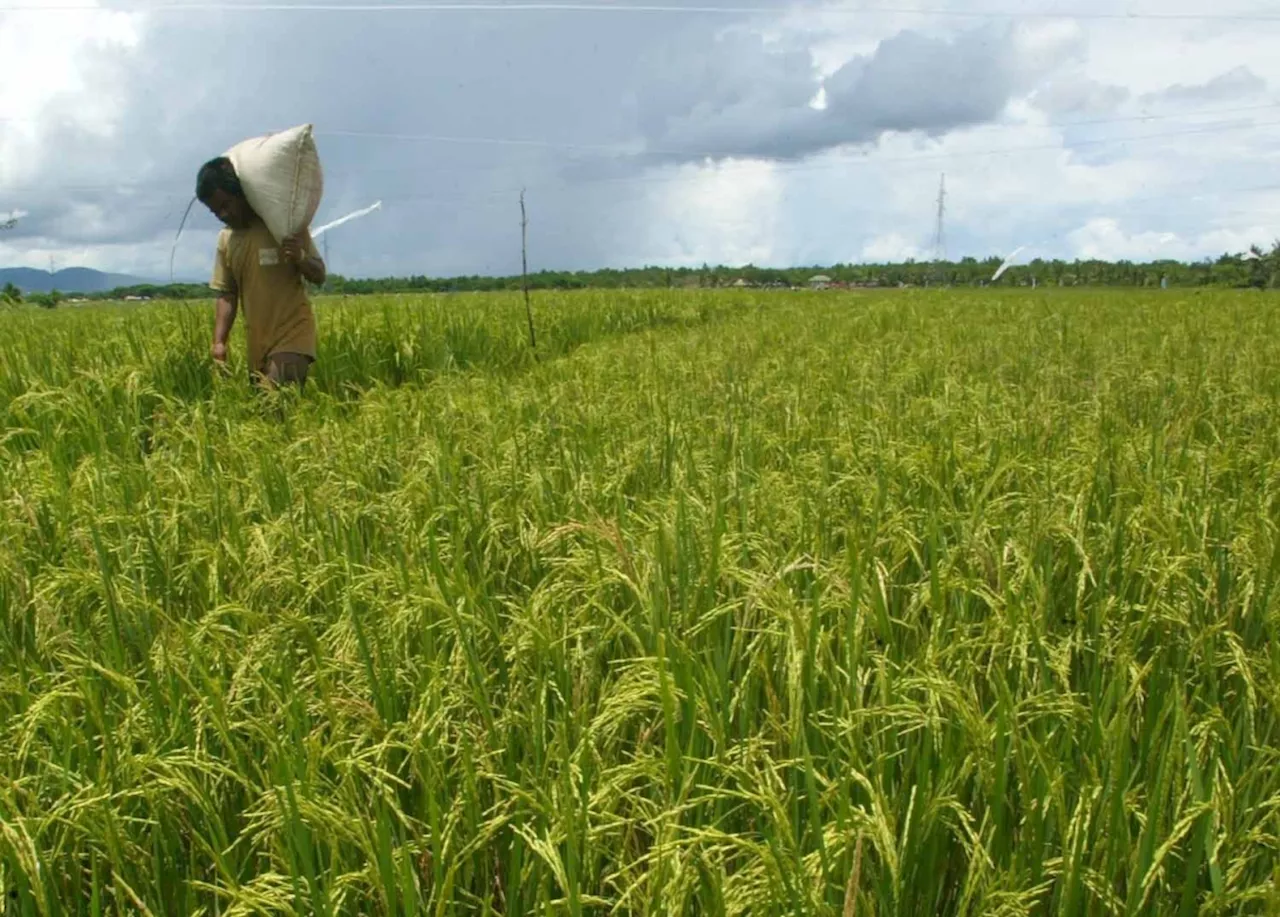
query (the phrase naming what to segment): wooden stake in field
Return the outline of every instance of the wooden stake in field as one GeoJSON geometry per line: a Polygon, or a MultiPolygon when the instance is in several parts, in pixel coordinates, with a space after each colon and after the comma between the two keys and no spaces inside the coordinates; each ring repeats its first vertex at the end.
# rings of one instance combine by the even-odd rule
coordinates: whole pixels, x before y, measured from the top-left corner
{"type": "Polygon", "coordinates": [[[527,217],[524,198],[524,190],[522,189],[520,197],[522,241],[522,286],[528,321],[531,348],[536,361],[538,358],[536,347],[536,338],[530,302],[527,274],[527,217]]]}

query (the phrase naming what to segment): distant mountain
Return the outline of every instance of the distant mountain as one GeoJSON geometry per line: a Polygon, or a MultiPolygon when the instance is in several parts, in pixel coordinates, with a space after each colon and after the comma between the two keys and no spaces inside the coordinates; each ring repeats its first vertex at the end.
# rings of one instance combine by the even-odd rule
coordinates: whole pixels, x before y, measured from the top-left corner
{"type": "Polygon", "coordinates": [[[53,274],[33,268],[0,268],[0,289],[7,283],[12,283],[25,293],[49,292],[55,289],[66,294],[103,292],[119,287],[139,285],[150,282],[139,278],[127,275],[106,273],[87,268],[75,267],[60,270],[53,274]]]}

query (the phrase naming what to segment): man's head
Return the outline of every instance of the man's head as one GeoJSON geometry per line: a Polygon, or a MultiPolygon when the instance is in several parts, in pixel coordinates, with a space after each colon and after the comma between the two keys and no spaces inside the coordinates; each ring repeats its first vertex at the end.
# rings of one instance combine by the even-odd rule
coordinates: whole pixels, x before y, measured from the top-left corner
{"type": "Polygon", "coordinates": [[[227,157],[218,157],[204,164],[199,171],[197,178],[196,196],[203,203],[226,225],[233,229],[244,229],[250,224],[253,212],[246,198],[233,166],[227,157]]]}

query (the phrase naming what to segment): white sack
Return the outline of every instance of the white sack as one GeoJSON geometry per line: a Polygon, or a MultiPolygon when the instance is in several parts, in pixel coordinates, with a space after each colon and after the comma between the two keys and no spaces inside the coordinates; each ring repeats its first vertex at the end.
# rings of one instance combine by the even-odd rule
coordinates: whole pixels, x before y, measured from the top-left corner
{"type": "Polygon", "coordinates": [[[230,159],[251,207],[262,219],[277,242],[308,227],[317,212],[323,192],[323,176],[311,124],[306,124],[283,131],[248,139],[234,146],[224,154],[230,159]]]}

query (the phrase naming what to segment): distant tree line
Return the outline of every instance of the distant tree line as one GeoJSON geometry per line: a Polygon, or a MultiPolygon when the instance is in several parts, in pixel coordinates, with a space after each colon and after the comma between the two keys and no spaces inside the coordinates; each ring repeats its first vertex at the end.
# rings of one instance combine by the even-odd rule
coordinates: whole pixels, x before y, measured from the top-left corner
{"type": "MultiPolygon", "coordinates": [[[[588,271],[542,271],[528,275],[528,286],[534,290],[637,288],[716,288],[743,285],[758,287],[804,287],[816,276],[824,276],[835,286],[890,287],[907,286],[1114,286],[1148,288],[1171,287],[1280,288],[1280,240],[1268,252],[1254,245],[1249,252],[1192,262],[1162,260],[1147,262],[1088,260],[1036,260],[1011,266],[993,283],[992,278],[1002,262],[1000,257],[939,262],[927,261],[780,268],[711,266],[671,268],[658,266],[588,271]]],[[[473,275],[435,278],[424,275],[360,280],[331,273],[320,292],[347,295],[427,292],[432,293],[510,291],[521,289],[522,278],[473,275]]],[[[203,284],[141,285],[86,295],[86,299],[206,299],[212,294],[203,284]]]]}
{"type": "MultiPolygon", "coordinates": [[[[1268,254],[1255,247],[1250,253],[1191,263],[1169,260],[1140,263],[1132,262],[1037,260],[1009,267],[994,283],[991,279],[1004,259],[994,257],[982,260],[967,257],[957,262],[910,261],[890,264],[846,264],[778,269],[752,266],[736,267],[665,268],[659,267],[584,272],[544,271],[528,275],[530,289],[705,287],[730,287],[740,282],[752,286],[802,287],[817,275],[829,278],[832,284],[879,287],[951,285],[1007,287],[1037,285],[1070,286],[1193,287],[1280,288],[1280,242],[1268,254]]],[[[326,286],[328,292],[352,294],[371,293],[519,290],[521,277],[468,277],[434,278],[423,276],[377,279],[352,279],[332,274],[326,286]]]]}

